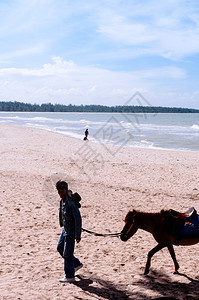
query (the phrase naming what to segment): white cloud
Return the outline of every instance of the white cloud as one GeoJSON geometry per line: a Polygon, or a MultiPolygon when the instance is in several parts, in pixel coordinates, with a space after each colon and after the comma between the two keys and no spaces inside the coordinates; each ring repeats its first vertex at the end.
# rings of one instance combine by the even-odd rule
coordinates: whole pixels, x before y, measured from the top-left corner
{"type": "Polygon", "coordinates": [[[4,68],[0,69],[0,76],[12,75],[31,76],[41,77],[48,76],[53,76],[51,75],[57,76],[67,74],[75,71],[76,69],[76,65],[71,61],[64,61],[59,57],[53,57],[52,59],[54,62],[54,64],[50,63],[42,65],[44,66],[40,69],[36,69],[18,68],[4,68]]]}
{"type": "Polygon", "coordinates": [[[186,73],[183,69],[171,66],[150,69],[127,72],[115,72],[91,66],[87,66],[85,67],[76,65],[73,61],[65,61],[59,57],[53,57],[52,59],[53,63],[49,63],[42,65],[44,66],[40,69],[11,68],[4,68],[0,69],[0,76],[5,76],[14,75],[42,77],[54,76],[58,78],[61,76],[66,76],[70,78],[75,81],[71,84],[75,84],[77,80],[85,82],[88,78],[97,83],[92,86],[91,90],[93,91],[96,89],[98,81],[109,81],[115,79],[119,80],[121,82],[120,78],[125,77],[129,77],[135,80],[139,78],[139,80],[146,78],[150,79],[153,78],[163,78],[182,79],[186,77],[186,73]]]}
{"type": "Polygon", "coordinates": [[[124,103],[136,90],[142,91],[157,90],[159,85],[166,80],[182,80],[187,76],[183,69],[171,66],[164,67],[139,71],[125,72],[116,72],[94,67],[80,66],[71,61],[65,61],[59,57],[53,57],[51,63],[44,64],[42,68],[38,69],[12,68],[8,68],[0,69],[1,83],[1,88],[0,93],[1,99],[14,100],[26,99],[26,101],[31,102],[73,103],[77,104],[94,103],[98,103],[112,105],[124,103]]]}
{"type": "Polygon", "coordinates": [[[145,1],[141,4],[137,5],[133,2],[131,7],[126,6],[128,10],[117,10],[113,8],[105,11],[100,19],[99,32],[116,43],[119,43],[130,47],[137,46],[139,50],[136,54],[145,55],[157,55],[171,59],[177,59],[198,53],[199,51],[199,13],[196,12],[193,1],[193,6],[185,2],[179,1],[168,1],[164,3],[156,1],[145,1]]]}

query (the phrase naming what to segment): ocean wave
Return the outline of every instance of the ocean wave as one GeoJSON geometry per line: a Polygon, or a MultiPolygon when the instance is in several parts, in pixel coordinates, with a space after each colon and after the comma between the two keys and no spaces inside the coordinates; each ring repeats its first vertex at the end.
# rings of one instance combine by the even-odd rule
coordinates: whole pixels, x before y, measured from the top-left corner
{"type": "Polygon", "coordinates": [[[6,121],[5,123],[5,120],[0,120],[0,123],[5,124],[6,123],[6,124],[10,123],[14,123],[14,121],[12,120],[6,120],[6,121]]]}
{"type": "Polygon", "coordinates": [[[77,138],[82,140],[84,135],[85,128],[89,128],[89,140],[95,142],[106,144],[130,147],[179,150],[188,151],[199,151],[199,141],[198,143],[199,131],[198,116],[193,114],[187,118],[187,116],[177,115],[169,115],[170,117],[163,115],[158,115],[157,118],[150,118],[148,115],[147,118],[137,119],[134,117],[130,118],[120,114],[80,114],[70,113],[66,114],[62,113],[0,113],[0,123],[10,123],[18,125],[33,127],[55,132],[58,132],[65,135],[77,138]]]}
{"type": "Polygon", "coordinates": [[[79,139],[82,139],[83,141],[83,135],[78,134],[70,131],[65,131],[57,130],[54,132],[58,133],[71,137],[79,139]]]}
{"type": "Polygon", "coordinates": [[[199,130],[199,125],[194,124],[191,128],[198,130],[199,130]]]}
{"type": "MultiPolygon", "coordinates": [[[[132,122],[126,121],[120,119],[116,116],[112,116],[105,120],[89,120],[83,118],[79,120],[71,119],[60,118],[58,114],[59,118],[55,118],[44,116],[25,116],[19,115],[21,116],[0,116],[0,120],[4,120],[8,122],[13,122],[17,121],[21,123],[26,123],[49,124],[64,125],[66,126],[70,124],[75,126],[78,125],[84,128],[98,127],[99,129],[105,127],[105,128],[109,127],[118,128],[123,128],[135,131],[147,130],[156,131],[162,130],[167,131],[165,130],[172,131],[178,131],[187,130],[191,127],[187,127],[172,125],[155,124],[147,123],[140,123],[133,121],[132,122]]],[[[199,129],[199,125],[193,125],[191,129],[199,129]]]]}

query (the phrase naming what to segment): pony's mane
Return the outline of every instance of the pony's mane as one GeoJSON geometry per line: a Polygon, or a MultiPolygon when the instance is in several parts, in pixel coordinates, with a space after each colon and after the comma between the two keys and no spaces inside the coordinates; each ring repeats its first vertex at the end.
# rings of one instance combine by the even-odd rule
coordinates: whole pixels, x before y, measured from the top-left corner
{"type": "Polygon", "coordinates": [[[152,213],[153,214],[160,213],[164,211],[165,212],[169,211],[170,210],[165,210],[163,209],[159,212],[146,212],[138,210],[129,211],[127,214],[128,215],[129,214],[133,214],[140,213],[143,214],[141,213],[146,214],[151,214],[152,213]]]}
{"type": "Polygon", "coordinates": [[[132,210],[134,211],[129,211],[126,216],[125,220],[129,219],[127,218],[131,218],[133,217],[137,214],[142,214],[147,215],[151,214],[155,215],[158,214],[162,214],[164,212],[168,212],[163,210],[162,210],[159,212],[144,212],[137,210],[132,210]]]}

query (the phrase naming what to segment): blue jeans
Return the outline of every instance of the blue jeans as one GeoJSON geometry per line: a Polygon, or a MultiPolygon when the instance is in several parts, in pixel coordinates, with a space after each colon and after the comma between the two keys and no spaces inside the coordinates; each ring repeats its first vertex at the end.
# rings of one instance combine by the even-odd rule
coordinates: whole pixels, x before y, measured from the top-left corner
{"type": "Polygon", "coordinates": [[[57,250],[64,259],[64,268],[65,274],[67,278],[71,278],[74,277],[74,272],[75,274],[74,268],[80,265],[81,263],[74,255],[75,240],[75,236],[73,234],[71,235],[66,235],[64,230],[63,230],[60,237],[57,247],[57,250]]]}

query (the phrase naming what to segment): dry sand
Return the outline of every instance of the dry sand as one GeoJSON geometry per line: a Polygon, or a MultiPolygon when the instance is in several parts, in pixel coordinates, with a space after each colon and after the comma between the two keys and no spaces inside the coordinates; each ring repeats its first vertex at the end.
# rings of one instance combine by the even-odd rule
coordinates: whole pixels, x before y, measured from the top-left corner
{"type": "Polygon", "coordinates": [[[0,191],[0,223],[1,233],[0,256],[1,267],[0,272],[0,299],[109,299],[160,299],[166,297],[178,299],[199,299],[199,245],[187,247],[174,247],[182,275],[173,275],[174,267],[167,249],[163,249],[153,257],[151,270],[148,276],[143,275],[148,251],[157,244],[150,233],[139,230],[126,244],[116,237],[99,237],[83,232],[81,241],[76,247],[75,252],[85,266],[77,274],[77,284],[61,284],[58,279],[63,277],[63,261],[56,250],[57,243],[61,232],[58,222],[58,197],[54,186],[58,179],[67,180],[71,189],[78,192],[82,197],[82,205],[81,212],[83,220],[83,227],[100,233],[111,233],[120,232],[123,226],[126,213],[133,208],[148,212],[157,212],[164,208],[172,208],[176,210],[184,211],[193,205],[199,211],[199,183],[198,179],[199,171],[199,153],[187,152],[107,147],[103,145],[78,140],[54,133],[42,130],[11,125],[0,125],[1,156],[0,175],[1,180],[0,191]]]}

